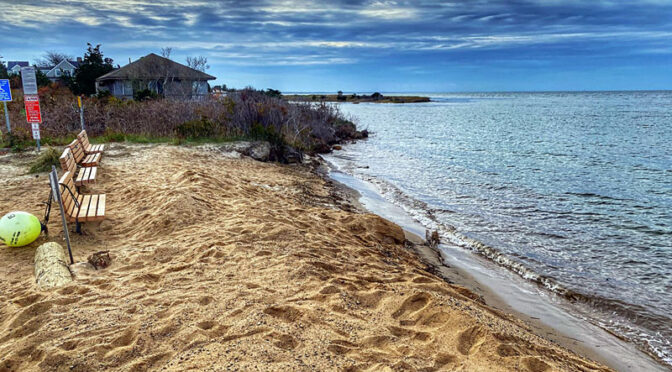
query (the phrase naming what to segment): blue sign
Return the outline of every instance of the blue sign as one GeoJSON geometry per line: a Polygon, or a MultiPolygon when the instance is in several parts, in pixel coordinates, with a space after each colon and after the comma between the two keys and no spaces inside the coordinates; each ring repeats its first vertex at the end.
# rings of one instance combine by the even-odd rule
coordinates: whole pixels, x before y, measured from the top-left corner
{"type": "Polygon", "coordinates": [[[11,91],[10,86],[9,80],[7,79],[0,79],[0,101],[12,101],[11,91]]]}

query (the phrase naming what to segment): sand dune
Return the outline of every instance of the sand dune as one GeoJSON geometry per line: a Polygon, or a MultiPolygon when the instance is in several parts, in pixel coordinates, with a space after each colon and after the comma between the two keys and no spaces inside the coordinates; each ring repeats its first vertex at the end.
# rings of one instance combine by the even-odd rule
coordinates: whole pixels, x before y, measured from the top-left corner
{"type": "MultiPolygon", "coordinates": [[[[90,191],[107,193],[107,220],[84,226],[85,235],[72,234],[75,259],[82,262],[94,251],[109,250],[113,259],[112,267],[98,271],[78,269],[75,283],[49,293],[35,290],[32,261],[35,249],[46,237],[28,247],[0,251],[0,371],[52,370],[67,371],[120,370],[338,370],[587,371],[608,370],[532,334],[523,323],[481,304],[467,289],[451,285],[430,273],[405,244],[401,228],[374,215],[341,210],[324,181],[306,169],[225,158],[215,151],[169,146],[117,145],[105,152],[97,183],[90,191]]],[[[40,216],[48,191],[46,175],[24,176],[16,168],[23,160],[6,155],[1,160],[13,161],[0,185],[0,214],[18,208],[40,216]]],[[[50,225],[50,240],[62,241],[58,212],[53,213],[50,225]]]]}

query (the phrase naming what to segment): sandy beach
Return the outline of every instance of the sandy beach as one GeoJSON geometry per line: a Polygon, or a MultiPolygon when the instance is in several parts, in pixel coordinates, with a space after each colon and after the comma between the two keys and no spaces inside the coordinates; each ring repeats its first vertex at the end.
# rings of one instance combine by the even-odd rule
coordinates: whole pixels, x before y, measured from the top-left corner
{"type": "MultiPolygon", "coordinates": [[[[610,370],[534,334],[524,322],[486,305],[477,295],[463,287],[448,283],[420,258],[414,245],[398,226],[375,215],[360,212],[346,194],[305,166],[284,166],[224,156],[215,146],[196,148],[170,146],[112,144],[104,154],[97,182],[88,192],[107,194],[107,219],[101,222],[84,224],[84,235],[70,234],[76,262],[97,251],[110,250],[112,266],[96,271],[78,267],[74,283],[52,291],[37,291],[33,271],[34,248],[47,241],[63,242],[58,213],[52,212],[49,235],[23,248],[0,247],[0,371],[56,370],[61,371],[123,370],[324,370],[601,371],[610,370]]],[[[1,155],[0,212],[23,209],[41,218],[49,191],[46,174],[26,175],[27,165],[34,155],[1,155]]]]}

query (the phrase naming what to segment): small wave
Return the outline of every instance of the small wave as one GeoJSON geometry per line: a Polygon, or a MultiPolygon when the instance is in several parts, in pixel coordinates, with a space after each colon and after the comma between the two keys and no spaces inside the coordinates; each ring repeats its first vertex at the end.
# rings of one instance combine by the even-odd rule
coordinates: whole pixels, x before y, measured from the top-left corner
{"type": "MultiPolygon", "coordinates": [[[[434,209],[426,203],[412,197],[390,183],[371,176],[350,173],[352,175],[376,185],[384,198],[403,209],[417,221],[428,229],[437,229],[443,241],[476,253],[515,273],[525,279],[536,283],[543,288],[563,297],[575,304],[582,305],[589,314],[587,318],[595,320],[601,327],[634,343],[644,350],[672,366],[672,357],[669,353],[671,346],[666,340],[672,339],[672,331],[669,326],[670,318],[653,314],[643,307],[591,294],[582,293],[568,288],[555,278],[543,275],[526,266],[515,258],[503,253],[496,248],[463,234],[454,226],[438,220],[436,216],[446,212],[446,209],[434,209]]],[[[620,200],[612,197],[591,193],[566,193],[569,195],[610,200],[620,200]]],[[[557,239],[566,239],[566,236],[545,232],[538,232],[537,234],[557,239]]],[[[351,167],[339,167],[343,170],[351,167]]],[[[588,216],[595,213],[583,213],[588,216]]]]}
{"type": "Polygon", "coordinates": [[[564,194],[575,196],[589,198],[595,198],[604,200],[617,201],[627,201],[631,199],[626,199],[613,197],[599,194],[587,192],[584,193],[580,192],[567,192],[564,194]]]}

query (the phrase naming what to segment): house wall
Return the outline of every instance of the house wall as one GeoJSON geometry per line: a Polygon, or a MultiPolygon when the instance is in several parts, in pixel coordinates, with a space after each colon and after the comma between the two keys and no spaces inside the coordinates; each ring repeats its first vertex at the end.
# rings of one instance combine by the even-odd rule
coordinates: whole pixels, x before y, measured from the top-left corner
{"type": "Polygon", "coordinates": [[[97,92],[104,91],[108,91],[114,96],[118,98],[133,99],[133,90],[132,86],[131,81],[114,80],[108,80],[110,81],[97,82],[96,85],[97,92]]]}
{"type": "Polygon", "coordinates": [[[149,89],[165,97],[183,99],[196,99],[200,97],[204,97],[208,95],[208,85],[206,81],[171,81],[165,84],[156,80],[146,81],[116,80],[109,80],[107,81],[97,82],[97,91],[105,90],[109,91],[114,97],[120,98],[133,99],[134,89],[149,89]]]}
{"type": "Polygon", "coordinates": [[[56,80],[63,76],[74,76],[76,68],[71,64],[65,60],[63,60],[57,65],[48,72],[46,73],[47,77],[52,80],[56,80]]]}

